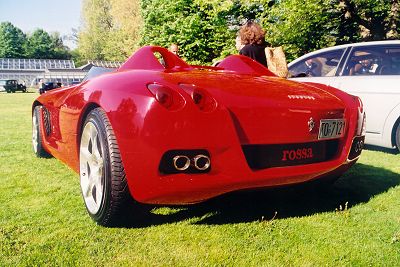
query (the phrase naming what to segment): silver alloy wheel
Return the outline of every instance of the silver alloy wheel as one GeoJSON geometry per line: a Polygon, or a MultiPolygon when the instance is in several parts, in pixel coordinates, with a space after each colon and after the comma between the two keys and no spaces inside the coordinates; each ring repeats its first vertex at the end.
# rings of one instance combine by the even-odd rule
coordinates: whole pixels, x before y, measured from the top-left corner
{"type": "Polygon", "coordinates": [[[95,125],[90,121],[86,123],[86,124],[83,130],[80,147],[80,181],[83,197],[88,211],[92,214],[96,214],[100,209],[104,194],[104,181],[103,177],[104,173],[104,163],[98,131],[95,125]]]}
{"type": "Polygon", "coordinates": [[[33,112],[32,121],[32,143],[34,152],[37,153],[38,151],[38,133],[39,135],[38,127],[38,123],[37,112],[33,112]]]}

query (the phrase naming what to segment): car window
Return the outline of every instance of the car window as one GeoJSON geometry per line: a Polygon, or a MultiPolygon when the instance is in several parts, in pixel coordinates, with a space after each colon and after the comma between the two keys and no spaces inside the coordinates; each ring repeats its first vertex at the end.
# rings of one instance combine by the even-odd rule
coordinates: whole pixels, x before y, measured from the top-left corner
{"type": "Polygon", "coordinates": [[[331,51],[327,52],[318,54],[307,58],[297,63],[290,67],[289,71],[292,77],[299,77],[303,76],[319,77],[334,76],[336,72],[337,67],[344,52],[344,48],[331,51]]]}
{"type": "Polygon", "coordinates": [[[353,76],[354,75],[396,75],[400,74],[400,46],[367,46],[365,47],[353,48],[347,61],[342,75],[346,76],[347,75],[353,76]]]}

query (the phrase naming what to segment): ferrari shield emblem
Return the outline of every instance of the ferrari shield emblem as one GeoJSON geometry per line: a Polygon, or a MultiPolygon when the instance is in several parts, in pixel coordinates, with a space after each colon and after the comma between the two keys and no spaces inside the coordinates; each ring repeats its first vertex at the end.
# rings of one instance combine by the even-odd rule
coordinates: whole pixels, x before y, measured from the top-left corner
{"type": "Polygon", "coordinates": [[[315,125],[315,123],[312,117],[311,116],[308,122],[308,126],[310,133],[312,131],[315,125]]]}

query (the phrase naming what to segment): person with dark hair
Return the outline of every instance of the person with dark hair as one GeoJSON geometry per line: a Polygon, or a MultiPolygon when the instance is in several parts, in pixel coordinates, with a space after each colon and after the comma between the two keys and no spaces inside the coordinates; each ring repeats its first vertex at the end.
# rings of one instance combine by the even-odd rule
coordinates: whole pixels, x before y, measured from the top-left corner
{"type": "Polygon", "coordinates": [[[267,62],[265,52],[265,46],[266,48],[265,39],[265,32],[260,25],[254,22],[249,21],[244,25],[240,28],[239,34],[241,42],[244,46],[240,50],[239,54],[252,58],[266,67],[267,67],[267,62]]]}

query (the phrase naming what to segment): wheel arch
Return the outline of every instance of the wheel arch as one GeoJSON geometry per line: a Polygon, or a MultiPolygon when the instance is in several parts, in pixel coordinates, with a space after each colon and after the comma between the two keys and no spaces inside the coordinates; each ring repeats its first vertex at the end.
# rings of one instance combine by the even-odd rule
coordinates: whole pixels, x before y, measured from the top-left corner
{"type": "Polygon", "coordinates": [[[392,148],[396,146],[396,142],[395,138],[397,126],[400,124],[400,104],[397,104],[390,112],[387,117],[384,123],[382,136],[382,140],[383,146],[390,148],[392,148]]]}
{"type": "Polygon", "coordinates": [[[35,100],[32,105],[32,107],[31,112],[33,116],[33,113],[36,107],[39,106],[43,106],[43,104],[37,100],[35,100]]]}
{"type": "Polygon", "coordinates": [[[400,117],[398,118],[397,119],[392,128],[391,138],[391,142],[392,146],[397,146],[396,141],[396,132],[398,125],[399,127],[400,121],[400,117]]]}
{"type": "Polygon", "coordinates": [[[87,104],[82,111],[81,115],[78,121],[77,128],[76,143],[78,149],[80,145],[80,139],[83,129],[83,124],[90,112],[95,109],[101,107],[100,105],[94,102],[89,102],[91,103],[87,103],[87,104]]]}

